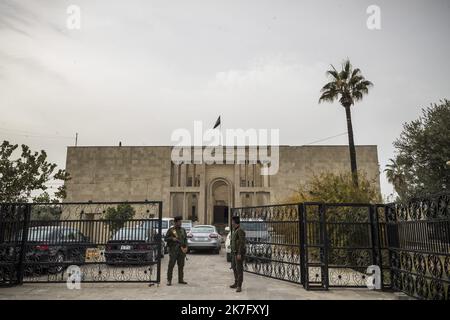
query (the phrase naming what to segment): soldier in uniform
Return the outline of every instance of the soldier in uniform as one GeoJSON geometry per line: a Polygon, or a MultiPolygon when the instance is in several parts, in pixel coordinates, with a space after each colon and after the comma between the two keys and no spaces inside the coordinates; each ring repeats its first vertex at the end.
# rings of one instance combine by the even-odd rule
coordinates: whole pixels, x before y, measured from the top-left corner
{"type": "Polygon", "coordinates": [[[183,270],[186,256],[187,248],[187,235],[185,229],[181,227],[181,223],[182,217],[179,216],[174,218],[174,226],[168,229],[165,237],[169,250],[169,261],[167,275],[167,284],[169,287],[172,283],[172,279],[173,269],[176,263],[178,267],[178,282],[181,284],[188,284],[184,280],[184,275],[183,270]]]}
{"type": "Polygon", "coordinates": [[[245,256],[246,250],[246,246],[245,231],[240,228],[240,218],[237,216],[232,216],[232,224],[233,232],[231,238],[231,244],[232,266],[235,280],[234,284],[229,287],[235,289],[236,287],[236,292],[242,292],[243,272],[243,264],[245,256]]]}

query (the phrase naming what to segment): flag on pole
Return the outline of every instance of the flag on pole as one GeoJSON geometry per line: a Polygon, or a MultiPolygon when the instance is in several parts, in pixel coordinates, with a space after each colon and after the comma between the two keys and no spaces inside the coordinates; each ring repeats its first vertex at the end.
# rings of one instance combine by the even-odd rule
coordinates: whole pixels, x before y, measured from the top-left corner
{"type": "Polygon", "coordinates": [[[221,123],[221,117],[219,116],[215,123],[214,127],[212,128],[214,129],[218,127],[221,123]]]}

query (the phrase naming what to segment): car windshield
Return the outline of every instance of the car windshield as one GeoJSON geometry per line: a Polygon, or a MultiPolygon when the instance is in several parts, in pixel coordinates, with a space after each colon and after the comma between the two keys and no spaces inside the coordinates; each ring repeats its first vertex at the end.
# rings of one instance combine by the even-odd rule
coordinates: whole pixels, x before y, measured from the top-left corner
{"type": "MultiPolygon", "coordinates": [[[[31,228],[28,232],[28,241],[41,241],[56,240],[57,238],[57,233],[54,229],[44,228],[31,228]]],[[[21,237],[21,232],[20,235],[21,237]]]]}
{"type": "Polygon", "coordinates": [[[263,232],[267,231],[267,225],[268,224],[257,221],[253,221],[255,222],[241,222],[241,227],[246,231],[259,231],[263,232]]]}
{"type": "MultiPolygon", "coordinates": [[[[141,227],[144,228],[150,228],[157,229],[158,227],[158,220],[149,220],[151,221],[146,221],[142,223],[141,227]]],[[[168,221],[166,220],[162,220],[161,223],[162,227],[160,228],[164,229],[167,229],[168,227],[168,221]]]]}
{"type": "Polygon", "coordinates": [[[140,241],[146,241],[149,235],[148,229],[144,228],[124,228],[122,229],[121,229],[113,236],[112,240],[123,240],[140,241]]]}
{"type": "Polygon", "coordinates": [[[212,227],[195,227],[191,229],[191,232],[194,233],[211,233],[215,232],[214,228],[212,227]]]}

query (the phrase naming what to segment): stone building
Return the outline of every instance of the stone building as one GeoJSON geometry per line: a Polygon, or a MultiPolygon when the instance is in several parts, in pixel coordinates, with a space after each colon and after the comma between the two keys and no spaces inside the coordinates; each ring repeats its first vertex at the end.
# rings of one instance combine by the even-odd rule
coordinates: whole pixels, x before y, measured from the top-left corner
{"type": "MultiPolygon", "coordinates": [[[[163,216],[181,215],[186,219],[196,219],[200,223],[219,224],[228,222],[228,208],[232,207],[265,205],[279,202],[289,197],[300,184],[304,184],[315,174],[327,171],[338,172],[346,172],[350,170],[348,146],[279,146],[279,169],[276,175],[261,175],[262,163],[247,160],[243,163],[234,162],[225,164],[216,164],[194,163],[178,165],[171,161],[172,146],[144,146],[120,147],[96,146],[94,147],[68,147],[66,169],[72,177],[67,183],[67,202],[102,201],[126,201],[161,200],[163,204],[163,216]]],[[[376,146],[356,146],[358,168],[366,173],[368,178],[376,181],[376,186],[379,191],[379,166],[376,146]]]]}

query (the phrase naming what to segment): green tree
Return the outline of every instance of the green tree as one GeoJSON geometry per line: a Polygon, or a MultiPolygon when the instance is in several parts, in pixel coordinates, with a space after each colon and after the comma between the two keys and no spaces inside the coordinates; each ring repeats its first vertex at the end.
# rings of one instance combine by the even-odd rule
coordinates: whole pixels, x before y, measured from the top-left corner
{"type": "Polygon", "coordinates": [[[450,190],[450,167],[446,164],[450,159],[450,101],[445,99],[438,104],[432,104],[430,107],[422,109],[422,115],[416,120],[404,124],[402,132],[399,137],[393,144],[396,150],[396,155],[394,161],[397,167],[395,174],[397,176],[397,183],[392,180],[393,174],[391,166],[388,165],[386,169],[387,178],[392,181],[401,201],[406,201],[410,198],[429,194],[438,193],[450,190]],[[398,182],[401,178],[402,183],[400,189],[398,182]]]}
{"type": "MultiPolygon", "coordinates": [[[[338,174],[338,173],[327,172],[314,176],[307,184],[299,186],[297,190],[286,200],[290,203],[307,202],[342,203],[380,203],[382,199],[377,185],[377,181],[368,179],[363,172],[359,172],[359,184],[355,185],[353,179],[354,175],[350,172],[338,174]]],[[[330,245],[342,247],[355,247],[362,246],[361,239],[365,239],[368,230],[361,226],[342,223],[341,225],[331,223],[326,226],[329,237],[330,245]]],[[[327,222],[369,222],[369,212],[367,207],[335,206],[327,206],[325,218],[327,222]]],[[[360,261],[357,256],[352,256],[352,250],[331,250],[328,257],[331,264],[352,265],[354,269],[363,272],[367,266],[364,261],[360,261]]],[[[314,223],[309,226],[310,229],[307,234],[309,243],[313,243],[317,241],[317,236],[320,232],[320,227],[318,223],[314,223]]],[[[276,232],[287,236],[295,231],[295,226],[286,226],[281,225],[275,227],[276,232]]],[[[305,211],[305,213],[309,220],[319,220],[319,213],[313,206],[305,211]]],[[[320,261],[319,250],[312,250],[310,253],[313,260],[320,261]]]]}
{"type": "Polygon", "coordinates": [[[384,171],[386,175],[388,182],[393,185],[395,191],[401,199],[405,198],[407,191],[407,186],[405,177],[407,173],[404,166],[400,163],[393,159],[389,159],[389,163],[386,165],[386,169],[384,171]]]}
{"type": "Polygon", "coordinates": [[[373,84],[362,76],[361,70],[357,68],[354,69],[348,59],[343,62],[341,70],[337,71],[335,67],[331,65],[332,69],[327,71],[326,73],[330,80],[321,90],[321,96],[319,99],[319,103],[324,102],[333,102],[338,99],[340,103],[344,108],[346,113],[347,129],[348,135],[351,170],[353,177],[353,184],[358,185],[357,165],[351,115],[351,106],[353,106],[355,102],[362,100],[363,96],[368,93],[369,89],[373,84]]]}
{"type": "Polygon", "coordinates": [[[120,204],[115,207],[109,207],[106,211],[105,215],[102,220],[107,220],[107,222],[110,226],[111,233],[117,232],[116,231],[123,227],[126,221],[133,219],[135,213],[135,209],[129,204],[120,204]]]}
{"type": "Polygon", "coordinates": [[[353,174],[349,173],[336,173],[327,172],[314,176],[307,184],[299,186],[297,190],[286,200],[289,202],[314,202],[337,203],[377,203],[381,202],[381,195],[376,185],[376,181],[369,180],[364,173],[359,172],[359,184],[355,185],[353,182],[353,174]]]}
{"type": "Polygon", "coordinates": [[[32,152],[28,146],[24,145],[21,146],[21,156],[13,160],[14,153],[18,149],[18,145],[11,144],[5,140],[0,146],[0,202],[26,202],[32,198],[32,193],[40,191],[44,193],[34,198],[39,201],[48,200],[55,202],[64,199],[66,195],[65,185],[60,186],[55,194],[55,198],[51,199],[46,192],[47,188],[46,183],[52,180],[59,180],[66,181],[70,179],[69,176],[65,170],[58,170],[55,174],[56,164],[48,162],[46,152],[43,150],[39,152],[32,152]]]}

